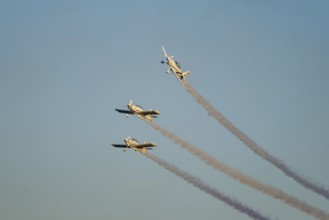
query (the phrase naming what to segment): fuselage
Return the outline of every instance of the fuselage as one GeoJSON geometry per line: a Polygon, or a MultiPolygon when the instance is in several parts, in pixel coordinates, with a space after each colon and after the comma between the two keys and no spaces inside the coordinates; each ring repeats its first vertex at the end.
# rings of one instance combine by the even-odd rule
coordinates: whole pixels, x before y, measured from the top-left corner
{"type": "Polygon", "coordinates": [[[178,65],[177,66],[177,62],[174,60],[168,57],[167,59],[167,63],[173,72],[176,73],[181,74],[182,72],[178,65]]]}
{"type": "Polygon", "coordinates": [[[152,115],[143,115],[138,113],[144,111],[144,110],[141,106],[130,104],[126,106],[128,107],[128,109],[139,118],[141,118],[141,117],[146,119],[148,120],[152,120],[152,115]]]}
{"type": "Polygon", "coordinates": [[[124,141],[129,147],[134,148],[134,146],[138,145],[139,143],[136,139],[126,138],[128,139],[124,139],[124,141]]]}
{"type": "Polygon", "coordinates": [[[140,143],[135,139],[130,138],[126,138],[125,140],[124,138],[124,141],[127,145],[128,146],[136,151],[137,151],[144,154],[147,153],[147,149],[145,148],[136,148],[135,146],[139,145],[140,143]]]}
{"type": "Polygon", "coordinates": [[[139,106],[135,105],[127,105],[128,108],[131,112],[136,113],[143,111],[143,108],[139,106]]]}

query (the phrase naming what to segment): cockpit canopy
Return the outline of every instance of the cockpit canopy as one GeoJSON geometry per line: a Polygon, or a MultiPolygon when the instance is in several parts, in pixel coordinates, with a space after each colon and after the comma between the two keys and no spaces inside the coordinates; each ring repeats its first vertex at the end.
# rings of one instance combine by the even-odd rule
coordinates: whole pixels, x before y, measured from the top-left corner
{"type": "Polygon", "coordinates": [[[178,61],[175,61],[176,64],[178,68],[182,68],[181,67],[178,61]]]}
{"type": "Polygon", "coordinates": [[[129,140],[135,141],[133,142],[138,143],[140,142],[136,139],[132,138],[129,140]]]}

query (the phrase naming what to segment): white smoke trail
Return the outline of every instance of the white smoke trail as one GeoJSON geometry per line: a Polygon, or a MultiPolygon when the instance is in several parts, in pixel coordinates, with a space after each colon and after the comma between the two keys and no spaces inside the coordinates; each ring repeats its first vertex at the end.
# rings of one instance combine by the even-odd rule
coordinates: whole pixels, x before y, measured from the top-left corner
{"type": "Polygon", "coordinates": [[[235,169],[230,167],[214,158],[200,149],[184,140],[167,130],[161,127],[150,121],[145,121],[150,125],[164,135],[172,140],[177,144],[191,153],[218,171],[222,172],[243,184],[247,185],[253,188],[285,203],[301,211],[318,219],[325,220],[329,220],[329,214],[295,198],[296,197],[291,196],[286,193],[271,186],[264,184],[261,182],[235,169]]]}
{"type": "Polygon", "coordinates": [[[145,155],[159,165],[190,183],[201,190],[224,202],[235,209],[245,214],[254,219],[260,219],[262,220],[269,219],[256,211],[231,198],[227,196],[213,188],[210,187],[204,183],[199,179],[181,170],[175,166],[153,155],[147,153],[145,155]]]}
{"type": "Polygon", "coordinates": [[[320,195],[329,200],[329,191],[324,188],[325,187],[320,187],[299,175],[295,172],[291,170],[288,166],[278,159],[271,155],[263,149],[256,143],[240,130],[233,124],[221,113],[217,110],[203,97],[186,81],[184,81],[185,88],[195,99],[195,100],[205,108],[210,116],[212,116],[221,124],[247,146],[255,153],[276,167],[289,177],[290,177],[303,186],[308,189],[320,195]]]}

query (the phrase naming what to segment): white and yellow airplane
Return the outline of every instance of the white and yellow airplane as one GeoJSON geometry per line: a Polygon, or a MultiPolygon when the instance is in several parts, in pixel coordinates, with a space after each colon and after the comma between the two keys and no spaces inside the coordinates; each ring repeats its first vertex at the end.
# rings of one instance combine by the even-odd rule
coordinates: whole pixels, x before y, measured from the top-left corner
{"type": "Polygon", "coordinates": [[[113,147],[119,148],[123,148],[124,153],[129,148],[135,149],[134,150],[144,154],[148,152],[146,151],[153,149],[151,148],[156,146],[156,144],[154,143],[149,142],[147,143],[145,142],[141,144],[137,140],[132,138],[130,136],[128,137],[123,139],[125,143],[126,144],[112,144],[113,147]]]}
{"type": "Polygon", "coordinates": [[[131,113],[132,114],[136,115],[139,118],[145,119],[151,121],[153,120],[151,119],[158,117],[155,115],[159,115],[161,113],[157,110],[150,109],[148,110],[143,110],[143,108],[142,107],[138,105],[134,105],[132,99],[127,106],[128,108],[128,110],[116,109],[115,110],[121,113],[125,113],[127,117],[129,117],[131,113]]]}
{"type": "Polygon", "coordinates": [[[166,72],[168,75],[170,71],[171,70],[183,86],[184,86],[183,81],[184,80],[186,76],[190,74],[190,71],[188,71],[182,72],[181,68],[179,63],[173,59],[175,57],[173,56],[168,56],[166,53],[164,46],[162,46],[162,47],[166,61],[161,61],[162,64],[167,64],[168,66],[168,68],[166,72]]]}

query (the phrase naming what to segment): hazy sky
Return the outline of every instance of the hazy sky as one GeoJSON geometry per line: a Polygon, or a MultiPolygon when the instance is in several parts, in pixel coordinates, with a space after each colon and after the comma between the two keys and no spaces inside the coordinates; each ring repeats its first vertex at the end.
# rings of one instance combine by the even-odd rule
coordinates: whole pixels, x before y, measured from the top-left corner
{"type": "Polygon", "coordinates": [[[285,191],[323,210],[329,210],[329,201],[303,188],[252,152],[217,122],[183,89],[174,76],[165,74],[166,68],[160,62],[163,58],[161,45],[181,63],[182,69],[191,71],[188,81],[215,107],[263,148],[283,161],[297,173],[320,185],[329,187],[328,159],[329,151],[329,25],[329,1],[278,1],[244,0],[205,1],[77,1],[34,0],[30,1],[1,1],[0,6],[0,220],[115,219],[178,219],[233,219],[240,220],[249,218],[163,169],[144,156],[133,151],[124,152],[111,146],[129,135],[141,141],[151,141],[159,144],[152,153],[190,173],[221,192],[234,198],[274,219],[313,219],[303,213],[237,182],[207,166],[153,129],[144,122],[134,117],[128,118],[116,112],[113,108],[125,108],[130,99],[146,108],[158,109],[162,113],[155,122],[199,147],[219,160],[251,176],[285,191]]]}

